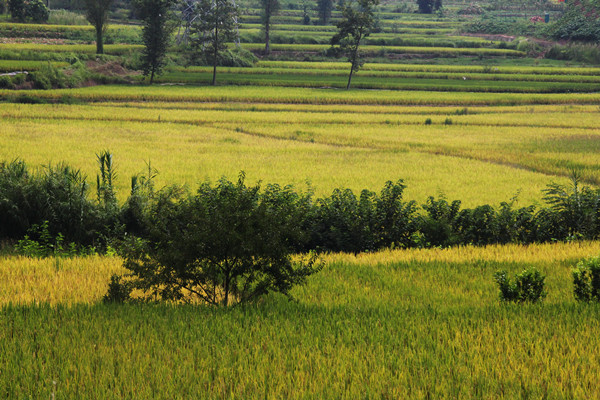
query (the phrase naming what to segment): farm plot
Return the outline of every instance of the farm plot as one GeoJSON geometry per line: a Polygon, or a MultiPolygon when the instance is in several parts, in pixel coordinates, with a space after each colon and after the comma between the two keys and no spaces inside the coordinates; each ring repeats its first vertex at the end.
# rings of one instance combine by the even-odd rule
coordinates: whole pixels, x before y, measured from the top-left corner
{"type": "Polygon", "coordinates": [[[263,303],[229,310],[193,305],[97,305],[111,273],[119,271],[120,259],[99,257],[37,261],[16,257],[0,258],[0,395],[10,398],[55,396],[62,398],[101,397],[124,397],[176,398],[180,396],[218,398],[331,398],[344,397],[441,398],[458,397],[467,399],[536,397],[559,398],[596,398],[600,393],[598,360],[600,356],[598,305],[575,303],[572,296],[570,269],[580,258],[600,252],[598,242],[545,245],[394,251],[354,256],[345,254],[327,256],[325,268],[292,294],[299,300],[291,303],[281,296],[269,296],[263,303]],[[548,296],[542,304],[521,306],[501,303],[491,275],[500,268],[515,272],[534,265],[547,275],[548,296]]]}
{"type": "MultiPolygon", "coordinates": [[[[406,179],[408,197],[422,202],[429,196],[442,192],[452,199],[460,199],[468,206],[507,201],[517,193],[525,205],[542,199],[541,190],[553,180],[565,184],[573,170],[578,170],[585,182],[594,185],[600,183],[598,148],[600,131],[596,123],[598,108],[592,105],[464,106],[431,106],[421,107],[368,104],[385,99],[385,92],[377,92],[375,98],[362,98],[363,91],[344,92],[345,97],[331,97],[335,101],[346,100],[348,104],[317,106],[324,96],[311,103],[309,94],[322,93],[336,95],[335,91],[303,91],[306,104],[277,102],[269,94],[289,94],[282,89],[263,88],[225,88],[203,89],[151,88],[121,89],[118,98],[129,102],[102,101],[102,93],[109,94],[111,87],[35,92],[45,95],[70,95],[95,101],[84,105],[42,105],[2,104],[0,110],[3,120],[0,159],[10,160],[17,154],[31,164],[65,161],[82,169],[90,178],[95,175],[94,154],[106,148],[114,153],[122,179],[119,183],[122,197],[127,195],[128,177],[141,171],[148,160],[160,171],[159,182],[194,185],[205,178],[213,180],[225,175],[232,179],[243,169],[250,179],[304,186],[309,181],[318,194],[327,194],[337,187],[378,190],[386,180],[406,179]],[[193,93],[200,95],[191,102],[141,102],[132,100],[144,98],[150,93],[177,101],[193,93]],[[211,95],[227,96],[215,103],[211,95]]],[[[571,95],[570,101],[581,101],[581,96],[571,95]]],[[[466,101],[476,94],[464,94],[466,101]]]]}

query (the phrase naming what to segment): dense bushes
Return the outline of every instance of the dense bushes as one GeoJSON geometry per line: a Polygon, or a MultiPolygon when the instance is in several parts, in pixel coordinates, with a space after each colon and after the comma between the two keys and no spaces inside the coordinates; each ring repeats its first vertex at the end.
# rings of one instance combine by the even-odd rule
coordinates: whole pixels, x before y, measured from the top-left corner
{"type": "Polygon", "coordinates": [[[564,45],[554,44],[545,54],[545,58],[560,60],[568,60],[593,64],[600,64],[600,46],[593,44],[569,43],[571,44],[564,45]]]}
{"type": "MultiPolygon", "coordinates": [[[[387,183],[379,194],[365,190],[358,196],[348,189],[335,189],[331,196],[315,199],[309,194],[298,193],[289,188],[281,189],[277,196],[270,185],[263,194],[275,207],[285,207],[286,214],[295,218],[293,225],[299,229],[286,233],[286,243],[296,251],[312,250],[358,252],[375,250],[387,247],[424,247],[472,244],[479,245],[513,243],[527,243],[598,238],[600,234],[600,190],[580,186],[579,179],[575,175],[570,186],[551,184],[544,192],[545,207],[532,206],[516,208],[514,202],[503,203],[498,207],[483,205],[472,208],[461,208],[461,202],[431,197],[420,207],[413,201],[404,201],[403,194],[405,187],[402,181],[387,183]]],[[[41,226],[47,220],[49,234],[56,238],[60,233],[66,242],[103,247],[107,244],[122,239],[125,235],[147,238],[159,221],[156,213],[159,202],[176,189],[171,187],[155,191],[152,182],[156,172],[149,167],[147,175],[134,177],[130,196],[123,205],[118,204],[113,189],[114,170],[110,153],[105,152],[98,156],[100,171],[96,184],[97,197],[92,199],[86,178],[78,171],[63,164],[49,165],[32,173],[23,161],[0,163],[0,241],[16,242],[27,234],[34,225],[41,226]]],[[[210,185],[204,183],[198,194],[199,201],[209,194],[210,185]]],[[[172,203],[174,208],[183,207],[187,203],[180,199],[172,203]]],[[[218,185],[225,186],[227,181],[220,180],[218,185]]]]}

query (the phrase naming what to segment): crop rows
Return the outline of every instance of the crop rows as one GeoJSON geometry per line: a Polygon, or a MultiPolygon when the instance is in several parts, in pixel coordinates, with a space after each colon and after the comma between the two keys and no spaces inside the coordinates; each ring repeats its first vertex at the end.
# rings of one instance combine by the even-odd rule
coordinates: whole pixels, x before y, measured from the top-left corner
{"type": "MultiPolygon", "coordinates": [[[[574,78],[581,76],[583,80],[588,76],[600,76],[600,68],[596,67],[555,67],[501,66],[488,65],[484,66],[478,65],[446,65],[416,64],[366,63],[361,70],[362,71],[418,72],[437,73],[474,73],[495,75],[500,74],[546,75],[568,75],[574,78]]],[[[350,65],[344,62],[312,62],[290,61],[263,61],[258,62],[258,67],[265,68],[300,69],[307,70],[311,69],[326,70],[338,70],[347,71],[350,65]]]]}
{"type": "MultiPolygon", "coordinates": [[[[34,164],[56,159],[46,146],[29,149],[30,143],[59,142],[68,161],[92,174],[88,161],[100,147],[108,147],[126,160],[125,177],[139,172],[141,160],[158,160],[166,182],[184,182],[192,184],[203,177],[235,176],[242,169],[254,177],[301,184],[309,178],[321,194],[338,186],[375,189],[388,179],[405,178],[410,182],[408,194],[421,201],[440,190],[471,205],[506,200],[519,190],[524,200],[533,201],[541,197],[541,191],[552,179],[565,183],[570,170],[577,167],[587,183],[600,183],[600,172],[597,167],[597,106],[577,106],[459,107],[376,106],[330,105],[322,106],[273,103],[273,89],[253,89],[255,94],[263,92],[265,102],[257,98],[246,104],[242,88],[236,88],[237,102],[199,103],[105,103],[96,98],[94,104],[77,106],[35,105],[4,105],[0,111],[5,122],[4,159],[18,153],[34,164]],[[135,158],[136,140],[141,141],[149,148],[135,158]],[[316,156],[323,170],[306,173],[316,156]],[[177,159],[165,159],[164,152],[178,153],[177,159]],[[111,133],[99,137],[94,127],[111,133]],[[431,180],[424,179],[424,170],[435,171],[428,174],[431,180]],[[333,172],[339,163],[344,164],[344,169],[333,172]],[[490,179],[496,183],[488,190],[490,179]]],[[[99,88],[67,91],[67,93],[97,92],[99,88]]],[[[188,88],[169,88],[180,95],[188,88]]],[[[224,88],[213,88],[214,93],[223,93],[224,88]]]]}
{"type": "MultiPolygon", "coordinates": [[[[428,54],[451,55],[476,55],[480,54],[488,56],[511,56],[518,57],[526,55],[523,52],[510,49],[482,48],[465,48],[443,47],[396,46],[380,46],[373,45],[369,46],[362,46],[361,50],[370,55],[383,52],[391,54],[428,54]]],[[[321,45],[315,44],[277,44],[273,43],[270,48],[274,51],[321,52],[326,50],[331,46],[323,44],[321,45]]],[[[261,44],[245,43],[241,46],[248,50],[259,50],[265,46],[261,44]]]]}
{"type": "MultiPolygon", "coordinates": [[[[475,70],[468,72],[433,72],[371,69],[367,67],[355,73],[355,77],[414,79],[472,80],[481,81],[487,81],[488,86],[500,81],[521,82],[521,88],[526,87],[528,83],[541,82],[571,82],[573,90],[577,91],[578,84],[587,83],[600,83],[600,75],[535,74],[503,73],[487,73],[475,70]]],[[[311,68],[294,68],[267,66],[260,65],[254,68],[236,67],[220,68],[219,73],[228,75],[270,75],[270,80],[274,81],[283,76],[289,75],[306,76],[310,76],[310,79],[318,79],[319,76],[325,79],[330,76],[342,76],[347,77],[349,67],[344,63],[342,68],[323,69],[311,68]]],[[[211,67],[172,67],[167,71],[186,75],[193,79],[192,74],[213,72],[211,67]]],[[[164,80],[177,79],[171,74],[167,74],[164,80]]],[[[589,85],[585,88],[582,84],[583,91],[595,88],[589,85]]],[[[553,86],[547,86],[548,90],[553,86]]]]}
{"type": "Polygon", "coordinates": [[[23,94],[49,100],[58,100],[66,96],[85,101],[152,101],[241,102],[307,104],[332,104],[415,105],[486,106],[515,105],[549,105],[556,104],[575,105],[598,104],[600,97],[599,93],[561,93],[557,94],[489,93],[410,91],[382,91],[376,92],[356,90],[352,91],[343,91],[326,89],[261,87],[236,87],[226,86],[220,87],[156,86],[152,87],[144,86],[128,87],[106,85],[102,86],[72,89],[43,91],[35,90],[23,92],[19,91],[0,90],[0,95],[13,98],[23,94]]]}
{"type": "MultiPolygon", "coordinates": [[[[37,61],[21,60],[0,60],[0,73],[16,72],[21,71],[30,71],[37,70],[48,64],[48,62],[37,61]]],[[[65,62],[51,62],[50,64],[57,68],[65,67],[69,64],[65,62]]]]}
{"type": "MultiPolygon", "coordinates": [[[[56,45],[27,43],[10,43],[8,44],[0,44],[0,51],[24,51],[47,52],[65,52],[76,53],[95,54],[96,49],[96,45],[86,45],[82,44],[68,45],[56,45]]],[[[140,50],[143,46],[139,45],[119,44],[108,44],[104,46],[105,54],[118,55],[129,53],[133,50],[140,50]]]]}

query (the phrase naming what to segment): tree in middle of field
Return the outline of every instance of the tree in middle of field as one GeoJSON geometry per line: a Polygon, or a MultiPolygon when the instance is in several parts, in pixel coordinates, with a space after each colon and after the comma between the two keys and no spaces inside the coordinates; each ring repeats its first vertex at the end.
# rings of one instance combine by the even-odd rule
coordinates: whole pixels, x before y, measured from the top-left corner
{"type": "Polygon", "coordinates": [[[196,6],[196,12],[198,16],[192,26],[192,33],[193,37],[191,41],[193,46],[195,55],[199,55],[213,66],[213,70],[212,85],[216,85],[216,79],[217,67],[221,53],[227,49],[227,43],[235,41],[238,34],[237,28],[238,8],[232,0],[200,0],[196,6]]]}
{"type": "Polygon", "coordinates": [[[340,9],[342,16],[342,20],[337,24],[338,32],[331,38],[331,44],[333,47],[337,46],[342,52],[346,54],[351,65],[348,81],[346,89],[350,88],[351,81],[353,73],[359,70],[362,66],[364,62],[359,51],[362,40],[370,34],[375,24],[375,20],[374,16],[375,8],[379,3],[379,0],[356,0],[344,4],[340,9]]]}
{"type": "Polygon", "coordinates": [[[270,55],[270,33],[272,21],[272,17],[278,13],[280,8],[279,0],[261,0],[262,10],[261,17],[264,31],[265,35],[265,55],[270,55]]]}
{"type": "Polygon", "coordinates": [[[104,54],[103,40],[103,36],[107,26],[109,13],[113,0],[85,0],[85,8],[86,12],[85,15],[88,22],[95,27],[96,35],[96,54],[104,54]]]}
{"type": "Polygon", "coordinates": [[[150,75],[150,84],[152,84],[156,74],[160,74],[165,64],[165,57],[171,34],[175,26],[170,23],[172,14],[171,9],[176,3],[176,0],[136,0],[135,4],[142,22],[142,38],[145,46],[142,57],[143,70],[145,76],[150,75]]]}

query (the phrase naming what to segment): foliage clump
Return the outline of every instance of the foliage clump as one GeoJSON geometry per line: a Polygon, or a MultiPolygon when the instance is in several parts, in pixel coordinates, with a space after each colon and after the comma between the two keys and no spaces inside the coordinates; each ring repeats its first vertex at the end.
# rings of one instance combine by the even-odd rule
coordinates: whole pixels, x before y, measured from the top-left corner
{"type": "Polygon", "coordinates": [[[512,283],[506,271],[499,271],[495,273],[494,278],[499,287],[501,300],[509,302],[523,303],[527,302],[531,303],[535,303],[545,298],[547,294],[545,290],[545,276],[533,267],[522,271],[521,273],[515,275],[515,282],[512,283]]]}
{"type": "Polygon", "coordinates": [[[12,18],[19,22],[23,22],[44,23],[48,21],[49,15],[49,10],[45,3],[41,0],[8,0],[8,8],[12,18]]]}
{"type": "Polygon", "coordinates": [[[316,265],[316,256],[310,255],[304,260],[292,260],[293,245],[302,239],[302,221],[310,201],[310,196],[296,193],[289,187],[269,185],[262,191],[259,185],[246,186],[243,173],[235,184],[223,178],[214,186],[209,183],[202,184],[195,195],[172,187],[157,194],[148,211],[148,231],[144,238],[131,239],[124,247],[124,266],[129,272],[127,279],[131,288],[140,290],[146,294],[145,298],[175,301],[200,301],[208,304],[227,306],[256,300],[270,292],[278,292],[287,295],[292,287],[303,283],[308,276],[318,271],[320,267],[316,265]]]}
{"type": "Polygon", "coordinates": [[[574,293],[576,300],[586,302],[593,301],[600,302],[600,257],[594,257],[580,262],[572,272],[574,287],[574,293]]]}

